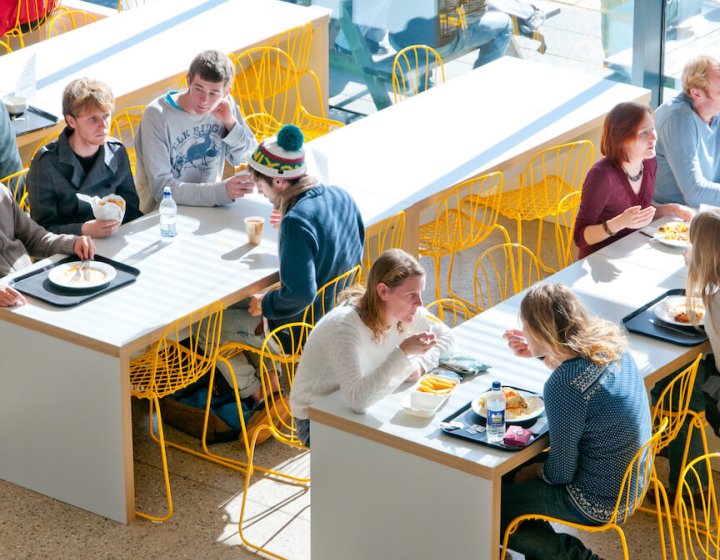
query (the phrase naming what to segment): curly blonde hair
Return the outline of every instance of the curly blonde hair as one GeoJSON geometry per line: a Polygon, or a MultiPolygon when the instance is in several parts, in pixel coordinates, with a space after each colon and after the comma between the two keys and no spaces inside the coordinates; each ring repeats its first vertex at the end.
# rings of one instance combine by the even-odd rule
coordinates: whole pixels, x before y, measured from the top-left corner
{"type": "Polygon", "coordinates": [[[547,283],[536,285],[530,288],[521,303],[520,316],[526,330],[530,335],[557,355],[565,355],[569,354],[581,356],[600,366],[604,366],[619,359],[627,347],[627,339],[618,326],[601,318],[590,315],[574,293],[568,287],[561,284],[547,283]]]}
{"type": "Polygon", "coordinates": [[[714,57],[709,55],[701,54],[690,59],[685,65],[682,72],[681,81],[683,90],[689,97],[692,89],[698,89],[706,93],[709,85],[708,75],[711,69],[720,70],[720,62],[714,57]]]}

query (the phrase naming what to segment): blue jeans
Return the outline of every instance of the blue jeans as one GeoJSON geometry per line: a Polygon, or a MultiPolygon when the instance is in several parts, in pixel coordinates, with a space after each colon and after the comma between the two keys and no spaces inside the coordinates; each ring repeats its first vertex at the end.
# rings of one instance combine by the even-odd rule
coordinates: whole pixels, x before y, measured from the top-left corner
{"type": "Polygon", "coordinates": [[[310,447],[310,419],[302,419],[294,418],[295,427],[297,435],[300,440],[306,447],[310,447]]]}
{"type": "Polygon", "coordinates": [[[445,58],[451,53],[467,49],[478,48],[478,57],[472,67],[476,68],[500,57],[504,54],[510,41],[512,33],[512,24],[509,16],[503,12],[488,11],[479,19],[468,21],[468,29],[460,31],[453,40],[437,49],[441,56],[445,58]]]}
{"type": "MultiPolygon", "coordinates": [[[[502,488],[501,509],[501,538],[512,520],[519,515],[535,513],[546,515],[572,522],[590,525],[596,524],[577,512],[564,486],[552,486],[541,480],[531,480],[513,484],[504,484],[502,488]]],[[[525,555],[526,560],[598,560],[597,555],[593,554],[578,538],[564,533],[556,533],[550,523],[542,521],[526,521],[520,525],[518,529],[509,539],[508,548],[525,555]]]]}

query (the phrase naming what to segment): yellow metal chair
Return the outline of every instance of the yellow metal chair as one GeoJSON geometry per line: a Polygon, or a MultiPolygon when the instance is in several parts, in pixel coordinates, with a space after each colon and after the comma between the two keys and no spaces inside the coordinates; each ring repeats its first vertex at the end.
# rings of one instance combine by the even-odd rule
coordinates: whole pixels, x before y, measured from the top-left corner
{"type": "Polygon", "coordinates": [[[21,169],[22,170],[0,179],[0,183],[4,184],[10,191],[21,210],[29,214],[30,213],[29,196],[27,190],[27,176],[28,168],[21,169]]]}
{"type": "Polygon", "coordinates": [[[364,285],[370,268],[375,259],[386,250],[393,248],[402,248],[404,236],[405,222],[405,212],[401,211],[394,215],[365,228],[365,236],[360,283],[364,285]]]}
{"type": "Polygon", "coordinates": [[[264,476],[270,475],[296,485],[303,485],[309,488],[310,479],[271,469],[259,469],[254,463],[254,454],[257,443],[266,439],[262,434],[265,430],[278,442],[300,450],[308,450],[298,438],[293,417],[286,399],[274,392],[272,378],[277,375],[285,379],[292,390],[296,369],[302,354],[302,350],[312,328],[308,323],[292,323],[274,330],[268,334],[260,351],[260,368],[266,415],[266,422],[260,425],[253,433],[249,442],[248,467],[245,472],[245,477],[238,531],[242,541],[248,548],[282,560],[283,557],[249,541],[245,534],[245,530],[250,525],[245,523],[246,506],[252,477],[256,470],[261,470],[264,476]]]}
{"type": "Polygon", "coordinates": [[[427,311],[449,326],[454,327],[468,320],[476,315],[467,305],[461,301],[451,298],[443,298],[432,302],[424,307],[427,311]]]}
{"type": "Polygon", "coordinates": [[[307,307],[304,313],[302,321],[307,324],[313,325],[328,312],[336,306],[339,294],[345,289],[357,284],[361,273],[361,265],[357,266],[328,282],[317,290],[313,303],[307,307]]]}
{"type": "Polygon", "coordinates": [[[575,191],[562,198],[558,204],[555,214],[555,233],[558,270],[565,268],[577,260],[575,246],[573,238],[575,226],[575,222],[581,199],[582,191],[575,191]]]}
{"type": "Polygon", "coordinates": [[[441,55],[434,49],[426,45],[412,45],[402,49],[395,56],[392,68],[392,81],[394,102],[397,103],[428,89],[435,85],[445,82],[445,71],[441,55]]]}
{"type": "Polygon", "coordinates": [[[17,38],[21,48],[25,48],[25,36],[34,32],[42,28],[53,17],[60,6],[60,0],[18,0],[16,10],[14,27],[5,32],[3,39],[17,38]],[[22,21],[29,19],[27,14],[32,14],[36,19],[29,21],[22,21]]]}
{"type": "Polygon", "coordinates": [[[121,141],[126,148],[131,167],[132,173],[135,173],[136,158],[135,141],[138,126],[141,120],[145,106],[132,106],[117,112],[113,115],[110,127],[110,135],[121,141]]]}
{"type": "Polygon", "coordinates": [[[0,54],[6,54],[12,52],[13,50],[9,43],[4,41],[0,41],[0,54]]]}
{"type": "Polygon", "coordinates": [[[259,141],[276,134],[283,124],[296,124],[302,131],[307,142],[343,126],[341,122],[310,114],[303,106],[298,81],[298,71],[292,59],[288,53],[276,47],[257,47],[245,51],[235,56],[236,72],[232,91],[235,99],[243,115],[259,141]]]}
{"type": "Polygon", "coordinates": [[[503,188],[503,176],[501,172],[496,172],[467,180],[449,190],[440,201],[433,221],[422,225],[419,230],[419,255],[433,258],[435,270],[436,299],[443,297],[440,277],[441,259],[446,256],[451,257],[447,275],[447,296],[462,300],[467,305],[474,306],[472,302],[466,300],[452,291],[451,281],[455,257],[458,252],[476,245],[486,239],[495,228],[503,233],[506,241],[510,241],[507,231],[497,223],[498,207],[503,188]]]}
{"type": "Polygon", "coordinates": [[[516,243],[504,243],[485,250],[477,259],[474,274],[474,283],[475,307],[478,311],[483,311],[522,291],[541,279],[541,266],[536,256],[526,247],[516,243]]]}
{"type": "MultiPolygon", "coordinates": [[[[522,222],[538,220],[537,248],[532,248],[539,257],[542,253],[542,241],[543,219],[555,214],[560,200],[567,195],[581,189],[585,177],[594,160],[594,148],[591,141],[581,140],[545,149],[530,160],[520,175],[519,182],[519,189],[504,192],[499,202],[499,213],[517,222],[517,241],[523,244],[522,222]]],[[[548,267],[542,266],[547,270],[553,270],[548,267]]]]}
{"type": "MultiPolygon", "coordinates": [[[[173,514],[173,506],[166,452],[166,444],[159,401],[163,397],[170,395],[194,382],[207,373],[214,374],[219,343],[223,309],[220,302],[215,302],[178,320],[168,327],[159,341],[154,344],[143,354],[130,361],[130,383],[132,396],[149,400],[150,434],[160,445],[167,504],[167,513],[163,516],[156,516],[137,511],[138,516],[158,522],[167,521],[173,514]],[[154,433],[152,425],[153,411],[157,413],[157,437],[154,433]]],[[[206,429],[209,400],[205,425],[206,429]]]]}
{"type": "MultiPolygon", "coordinates": [[[[692,394],[702,356],[700,353],[692,363],[681,372],[667,385],[658,398],[656,403],[652,408],[652,419],[653,425],[656,429],[667,419],[669,424],[659,441],[659,451],[665,448],[678,437],[684,424],[689,420],[689,426],[686,436],[686,443],[681,464],[679,468],[682,473],[687,463],[690,444],[694,429],[699,430],[704,452],[708,453],[708,444],[705,432],[704,412],[701,416],[689,408],[692,394]]],[[[642,506],[640,510],[653,513],[653,509],[642,506]]],[[[680,491],[676,491],[676,501],[680,491]]],[[[671,504],[674,512],[676,504],[671,504]]]]}
{"type": "Polygon", "coordinates": [[[709,477],[707,489],[698,494],[695,488],[702,487],[703,472],[712,472],[712,466],[711,461],[720,459],[720,453],[708,453],[694,459],[686,466],[680,478],[679,488],[674,510],[675,516],[678,519],[682,542],[683,554],[684,559],[701,560],[718,560],[720,556],[720,531],[716,528],[720,527],[720,519],[718,505],[718,500],[713,477],[709,477]],[[712,528],[709,532],[708,527],[712,528]]]}
{"type": "Polygon", "coordinates": [[[97,17],[91,13],[81,10],[76,10],[64,9],[57,12],[49,21],[45,27],[47,39],[49,38],[78,28],[97,21],[97,17]]]}
{"type": "MultiPolygon", "coordinates": [[[[501,560],[505,560],[509,538],[523,522],[530,520],[537,520],[550,522],[594,533],[612,530],[616,532],[620,538],[624,560],[629,558],[626,538],[621,526],[627,522],[642,501],[651,484],[653,483],[656,503],[664,503],[666,511],[668,507],[665,491],[661,483],[657,479],[654,460],[658,443],[667,425],[662,424],[652,437],[641,447],[627,467],[619,490],[614,512],[608,522],[597,526],[579,524],[548,516],[537,514],[528,514],[519,516],[511,521],[505,532],[501,560]]],[[[661,524],[660,539],[662,544],[663,558],[666,558],[663,529],[661,524]]],[[[668,524],[668,531],[672,542],[672,525],[668,524]]],[[[673,542],[673,555],[675,554],[674,541],[673,542]]]]}

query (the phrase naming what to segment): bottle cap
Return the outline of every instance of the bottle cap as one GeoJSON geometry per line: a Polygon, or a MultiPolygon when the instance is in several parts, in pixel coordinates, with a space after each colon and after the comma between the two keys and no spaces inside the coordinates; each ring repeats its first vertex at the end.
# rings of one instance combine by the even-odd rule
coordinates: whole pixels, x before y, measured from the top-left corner
{"type": "Polygon", "coordinates": [[[501,383],[499,380],[495,380],[492,384],[492,389],[495,390],[500,390],[501,388],[501,383]]]}
{"type": "Polygon", "coordinates": [[[163,195],[166,196],[170,196],[172,195],[172,191],[170,186],[165,186],[163,191],[163,195]]]}

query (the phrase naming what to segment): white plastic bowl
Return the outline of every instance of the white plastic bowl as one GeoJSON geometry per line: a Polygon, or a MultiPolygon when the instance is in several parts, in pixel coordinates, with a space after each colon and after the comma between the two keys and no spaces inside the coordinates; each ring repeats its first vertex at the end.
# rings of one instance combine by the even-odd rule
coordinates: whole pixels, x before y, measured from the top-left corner
{"type": "Polygon", "coordinates": [[[4,99],[3,101],[8,111],[12,115],[18,115],[23,113],[27,110],[28,106],[28,101],[25,97],[19,96],[11,96],[4,99]]]}

